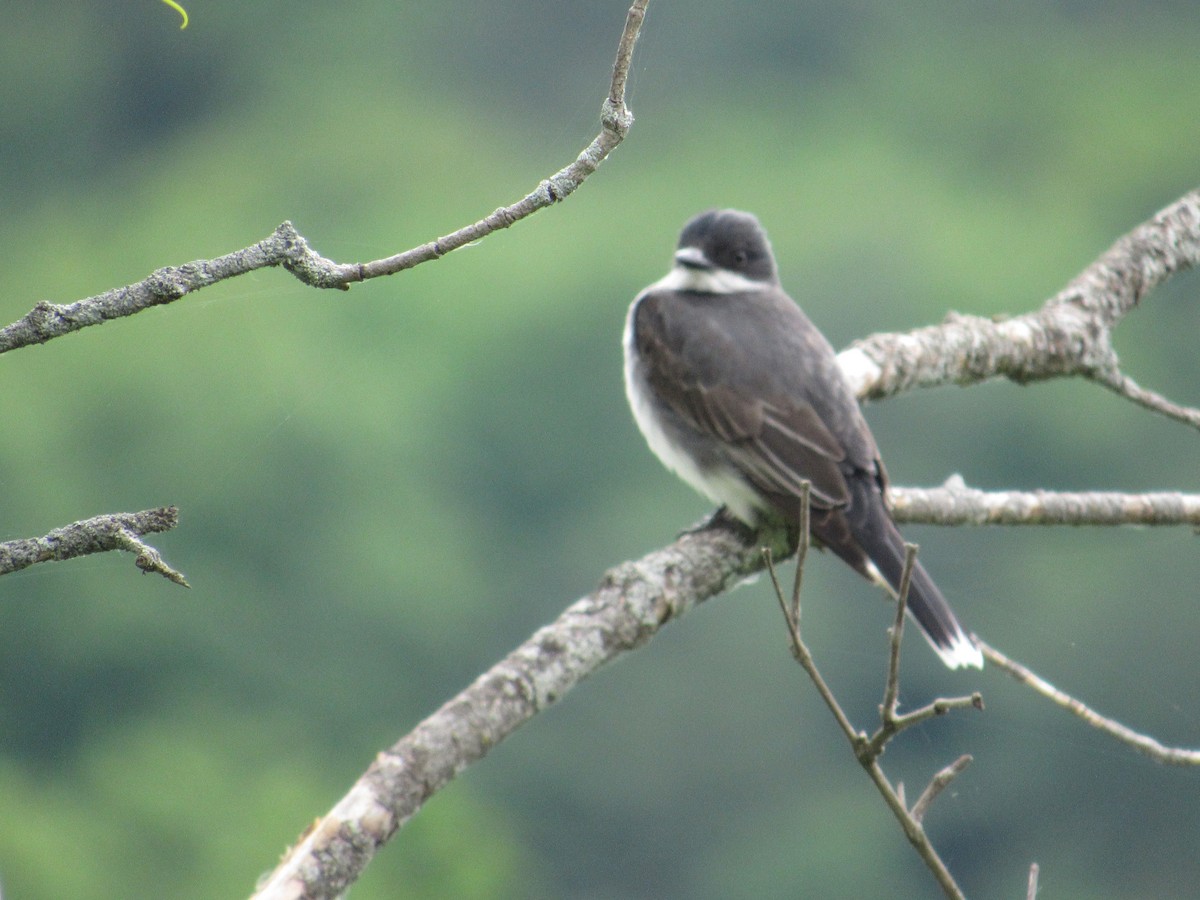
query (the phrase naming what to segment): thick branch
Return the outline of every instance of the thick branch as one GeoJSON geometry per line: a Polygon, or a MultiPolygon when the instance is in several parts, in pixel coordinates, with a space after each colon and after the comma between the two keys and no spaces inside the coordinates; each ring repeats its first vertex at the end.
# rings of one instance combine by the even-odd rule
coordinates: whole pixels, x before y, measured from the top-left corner
{"type": "Polygon", "coordinates": [[[1127,234],[1038,310],[1009,319],[997,320],[951,314],[942,324],[903,334],[878,334],[856,342],[838,357],[860,398],[881,398],[914,388],[950,384],[968,385],[1001,375],[1021,383],[1074,374],[1096,379],[1112,387],[1118,359],[1111,345],[1111,330],[1151,289],[1172,275],[1200,263],[1200,192],[1194,190],[1127,234]]]}
{"type": "MultiPolygon", "coordinates": [[[[347,796],[287,856],[257,897],[335,897],[354,879],[382,843],[438,789],[530,717],[611,658],[648,640],[664,622],[761,568],[762,560],[754,545],[717,526],[682,537],[673,547],[611,572],[599,592],[579,602],[380,757],[347,796]]],[[[1123,240],[1041,311],[1006,323],[952,321],[941,327],[899,336],[878,336],[841,355],[860,392],[878,397],[920,384],[978,380],[1000,374],[1025,379],[1055,374],[1094,373],[1116,365],[1107,342],[1109,328],[1144,292],[1172,271],[1193,264],[1197,239],[1197,195],[1190,195],[1123,240]],[[896,353],[897,366],[886,369],[867,352],[877,348],[883,360],[896,353]],[[855,377],[855,363],[867,362],[868,377],[855,377]],[[1113,283],[1114,272],[1133,279],[1130,285],[1113,283]],[[1024,369],[1016,363],[1026,358],[1034,362],[1024,369]],[[1179,251],[1171,257],[1160,243],[1179,251]],[[1136,266],[1138,253],[1149,255],[1136,266]]],[[[1191,511],[1169,510],[1172,501],[1133,501],[1120,495],[1101,495],[1101,504],[1085,502],[1090,495],[1006,494],[1003,499],[950,486],[924,512],[939,506],[987,521],[1156,521],[1190,521],[1191,511]]],[[[920,495],[895,489],[897,519],[914,519],[920,495]]],[[[921,826],[909,822],[909,839],[919,842],[921,826]]]]}
{"type": "Polygon", "coordinates": [[[967,487],[959,476],[954,476],[939,488],[890,487],[889,498],[896,521],[950,526],[973,525],[1088,525],[1105,526],[1128,525],[1177,525],[1200,526],[1200,495],[1164,492],[1160,493],[1128,494],[1111,492],[985,491],[967,487]]]}
{"type": "Polygon", "coordinates": [[[306,284],[314,287],[348,289],[349,284],[402,271],[446,254],[512,224],[571,195],[625,137],[634,120],[623,99],[633,50],[649,0],[635,0],[629,11],[616,56],[610,88],[601,109],[601,131],[573,162],[538,184],[536,188],[520,200],[454,232],[391,257],[362,263],[342,264],[326,259],[313,250],[289,222],[284,222],[269,237],[249,247],[212,259],[159,269],[141,281],[63,306],[40,301],[23,318],[0,330],[0,353],[47,341],[81,329],[174,301],[211,284],[266,267],[282,266],[306,284]]]}
{"type": "Polygon", "coordinates": [[[596,591],[573,604],[555,622],[543,628],[376,759],[347,795],[305,834],[255,894],[255,900],[334,897],[343,893],[379,849],[435,792],[527,721],[605,663],[649,641],[663,625],[764,567],[759,543],[748,531],[720,517],[701,529],[684,534],[672,545],[609,571],[596,591]]]}
{"type": "Polygon", "coordinates": [[[40,562],[65,560],[84,555],[115,550],[124,550],[136,553],[135,564],[144,572],[156,572],[182,586],[189,586],[183,576],[164,562],[158,552],[139,538],[144,534],[167,532],[178,524],[178,511],[174,506],[131,513],[108,514],[81,521],[53,530],[43,537],[23,539],[0,543],[0,575],[11,573],[40,562]]]}

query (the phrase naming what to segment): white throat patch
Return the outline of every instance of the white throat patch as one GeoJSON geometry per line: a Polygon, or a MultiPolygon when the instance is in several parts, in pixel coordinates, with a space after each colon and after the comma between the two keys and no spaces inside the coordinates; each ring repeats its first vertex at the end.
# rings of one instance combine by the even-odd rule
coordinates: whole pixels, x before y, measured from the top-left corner
{"type": "Polygon", "coordinates": [[[647,288],[645,292],[662,290],[671,291],[685,291],[716,294],[749,293],[765,290],[771,287],[769,283],[753,280],[737,273],[722,269],[699,269],[677,264],[664,277],[647,288]]]}

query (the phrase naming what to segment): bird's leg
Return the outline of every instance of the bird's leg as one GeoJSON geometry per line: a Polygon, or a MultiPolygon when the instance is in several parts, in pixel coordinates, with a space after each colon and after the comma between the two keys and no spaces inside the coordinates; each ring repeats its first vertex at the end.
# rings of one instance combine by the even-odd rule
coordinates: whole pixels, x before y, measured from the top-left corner
{"type": "Polygon", "coordinates": [[[712,529],[719,529],[732,530],[745,534],[752,533],[746,524],[739,520],[729,511],[727,506],[722,505],[711,514],[693,526],[680,532],[680,537],[701,532],[712,529]]]}

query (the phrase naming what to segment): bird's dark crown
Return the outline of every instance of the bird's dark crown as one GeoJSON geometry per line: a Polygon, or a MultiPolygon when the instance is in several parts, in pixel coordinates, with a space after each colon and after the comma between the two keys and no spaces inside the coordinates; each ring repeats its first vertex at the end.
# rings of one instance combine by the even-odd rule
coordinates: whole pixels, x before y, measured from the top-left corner
{"type": "Polygon", "coordinates": [[[677,261],[686,266],[719,268],[733,272],[753,281],[773,283],[778,279],[774,258],[766,233],[754,215],[731,209],[712,209],[699,214],[691,219],[684,227],[678,243],[678,250],[694,249],[700,251],[699,258],[693,254],[677,254],[677,261]]]}

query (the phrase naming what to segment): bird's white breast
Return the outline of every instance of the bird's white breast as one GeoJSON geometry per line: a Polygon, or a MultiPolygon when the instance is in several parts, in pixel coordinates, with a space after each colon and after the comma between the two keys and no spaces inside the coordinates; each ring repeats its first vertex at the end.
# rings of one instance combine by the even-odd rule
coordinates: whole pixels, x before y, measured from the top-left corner
{"type": "Polygon", "coordinates": [[[663,464],[693,488],[718,505],[725,505],[734,516],[748,524],[753,524],[762,505],[761,498],[732,467],[701,468],[676,438],[669,433],[657,411],[651,388],[645,377],[634,334],[634,320],[638,304],[644,294],[661,287],[661,282],[653,285],[635,299],[628,312],[623,336],[624,354],[624,376],[626,393],[635,421],[651,449],[663,464]]]}

